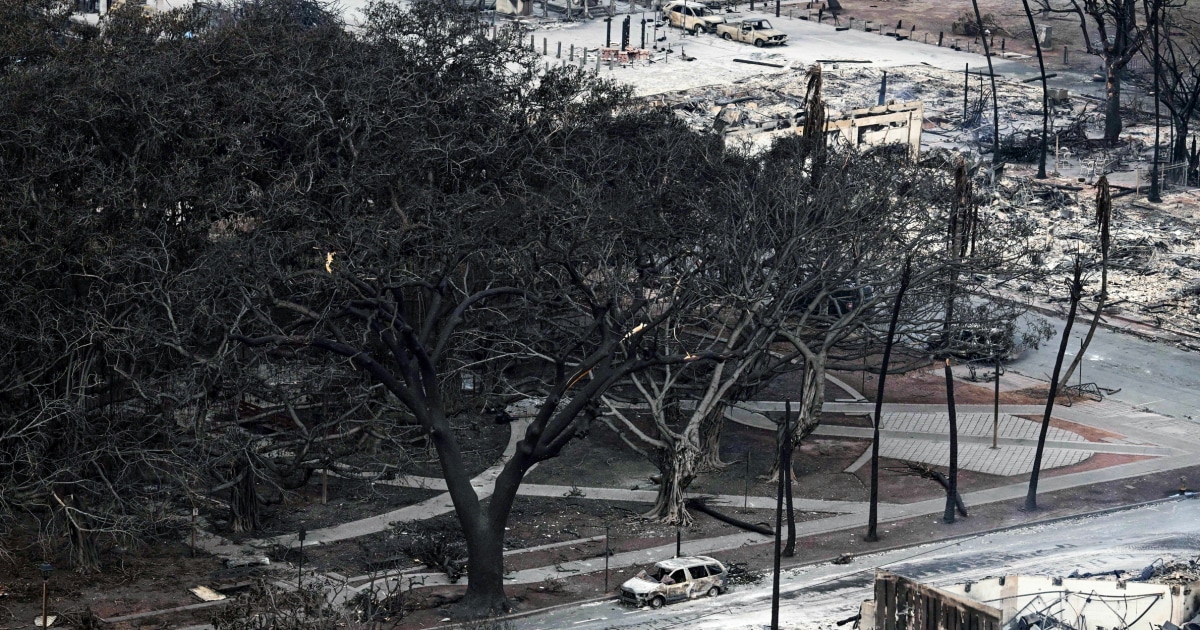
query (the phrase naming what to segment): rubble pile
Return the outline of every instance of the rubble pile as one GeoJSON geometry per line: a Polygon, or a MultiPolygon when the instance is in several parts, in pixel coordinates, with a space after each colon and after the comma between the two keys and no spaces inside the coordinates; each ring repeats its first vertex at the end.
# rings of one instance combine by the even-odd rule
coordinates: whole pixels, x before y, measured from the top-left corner
{"type": "Polygon", "coordinates": [[[1151,576],[1142,580],[1153,583],[1185,586],[1189,586],[1200,581],[1200,566],[1195,559],[1185,561],[1171,561],[1152,565],[1148,568],[1153,572],[1151,576]]]}
{"type": "MultiPolygon", "coordinates": [[[[1084,315],[1100,291],[1098,235],[1094,223],[1094,182],[1105,173],[1113,186],[1114,208],[1109,267],[1109,299],[1104,314],[1141,320],[1186,336],[1181,348],[1200,349],[1200,196],[1186,189],[1170,189],[1160,205],[1145,202],[1154,128],[1147,124],[1128,124],[1119,147],[1105,147],[1098,141],[1103,115],[1101,101],[1057,94],[1052,108],[1048,179],[1035,180],[1030,143],[1041,130],[1041,84],[998,82],[1002,158],[1014,161],[983,200],[989,211],[1025,217],[1031,223],[1043,253],[1038,262],[1053,275],[1044,282],[1002,287],[1044,304],[1066,301],[1062,278],[1077,251],[1094,261],[1089,270],[1084,315]]],[[[649,102],[669,107],[695,130],[717,133],[752,150],[766,148],[775,135],[791,133],[803,123],[807,68],[796,67],[780,73],[749,77],[735,82],[655,95],[649,102]]],[[[887,69],[885,98],[890,101],[917,100],[924,102],[923,151],[943,149],[980,155],[989,162],[992,136],[990,88],[986,75],[956,73],[922,65],[887,69]],[[964,113],[964,82],[968,89],[964,113]]],[[[824,97],[830,120],[877,103],[886,71],[848,61],[830,60],[822,64],[824,97]]],[[[773,55],[755,53],[755,58],[768,59],[773,55]]]]}
{"type": "MultiPolygon", "coordinates": [[[[1200,200],[1193,191],[1167,196],[1162,204],[1152,205],[1129,194],[1115,198],[1109,266],[1109,297],[1105,315],[1131,316],[1148,321],[1176,333],[1200,334],[1200,241],[1200,200]]],[[[1004,179],[994,191],[990,210],[1005,213],[1019,212],[1033,223],[1043,252],[1041,263],[1047,271],[1058,272],[1039,285],[1021,284],[1016,289],[1041,302],[1061,302],[1067,298],[1061,282],[1077,251],[1093,260],[1087,278],[1085,306],[1093,303],[1100,290],[1098,234],[1094,222],[1094,186],[1078,183],[1064,183],[1060,180],[1035,180],[1023,175],[1004,179]]]]}

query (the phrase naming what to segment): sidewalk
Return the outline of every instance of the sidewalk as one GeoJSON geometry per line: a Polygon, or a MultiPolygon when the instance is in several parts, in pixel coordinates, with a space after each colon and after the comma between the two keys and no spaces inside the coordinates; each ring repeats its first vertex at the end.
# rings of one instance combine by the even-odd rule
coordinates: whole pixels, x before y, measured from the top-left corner
{"type": "MultiPolygon", "coordinates": [[[[1200,461],[1200,424],[1141,412],[1112,401],[1081,402],[1072,407],[1055,406],[1054,417],[1116,435],[1093,439],[1063,428],[1051,427],[1043,467],[1047,469],[1079,462],[1095,454],[1133,455],[1144,458],[1073,473],[1043,476],[1038,492],[1051,493],[1197,466],[1200,461]]],[[[958,405],[961,467],[1015,478],[1014,483],[963,494],[964,503],[971,509],[1025,497],[1031,456],[1037,440],[1038,424],[1015,415],[1041,415],[1041,405],[1001,405],[999,450],[991,450],[992,408],[988,405],[958,405]]],[[[883,404],[880,452],[889,457],[945,465],[948,421],[944,404],[883,404]]],[[[310,532],[306,544],[337,542],[384,530],[394,521],[427,519],[453,510],[447,493],[426,501],[372,517],[310,532]]],[[[796,499],[796,510],[827,513],[828,517],[796,523],[798,539],[863,528],[868,506],[866,502],[796,499]]],[[[314,574],[310,579],[328,582],[339,601],[370,588],[372,584],[424,588],[449,584],[444,574],[409,570],[361,583],[367,576],[352,578],[314,574]]],[[[523,483],[521,496],[566,497],[580,500],[654,502],[657,491],[523,483]]],[[[605,570],[603,555],[515,571],[505,576],[508,584],[534,584],[550,578],[568,579],[605,570]]],[[[770,542],[768,537],[748,532],[682,541],[683,554],[714,554],[770,542]]],[[[945,504],[943,497],[904,504],[880,502],[880,525],[943,513],[945,504]]],[[[773,432],[776,424],[761,413],[782,410],[783,402],[754,400],[727,411],[732,421],[773,432]]],[[[294,535],[282,536],[236,545],[210,534],[200,540],[206,550],[226,555],[254,553],[269,545],[297,545],[294,535]]],[[[675,555],[674,543],[611,555],[608,559],[609,570],[618,572],[675,555]]],[[[718,495],[711,498],[713,505],[770,509],[775,505],[775,497],[718,495]]],[[[818,437],[870,440],[871,428],[824,424],[814,432],[818,437]]],[[[872,403],[827,403],[825,411],[854,414],[873,413],[872,403]]],[[[500,463],[472,480],[481,497],[489,496],[500,463]]],[[[437,489],[442,480],[404,476],[388,483],[437,489]]],[[[524,422],[515,422],[505,453],[510,456],[523,433],[524,422]]],[[[870,448],[847,470],[852,472],[867,462],[870,448]]],[[[583,539],[543,546],[547,548],[590,541],[583,539]]],[[[531,549],[516,549],[509,554],[524,553],[531,549]]],[[[852,388],[839,384],[855,397],[852,388]]]]}

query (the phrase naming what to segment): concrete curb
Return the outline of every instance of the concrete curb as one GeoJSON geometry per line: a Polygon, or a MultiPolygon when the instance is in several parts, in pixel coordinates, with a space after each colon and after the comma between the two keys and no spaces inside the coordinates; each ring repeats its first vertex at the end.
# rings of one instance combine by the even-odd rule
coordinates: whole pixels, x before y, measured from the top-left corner
{"type": "MultiPolygon", "coordinates": [[[[1080,513],[1053,517],[1009,525],[986,530],[901,545],[893,545],[870,550],[858,555],[868,555],[879,554],[931,544],[947,543],[1019,529],[1056,523],[1071,520],[1097,516],[1159,504],[1195,498],[1191,497],[1173,495],[1167,497],[1080,513]]],[[[577,607],[617,599],[613,594],[604,596],[572,601],[547,607],[513,613],[500,618],[505,620],[518,619],[571,607],[577,607]]],[[[781,562],[781,570],[789,570],[809,566],[824,564],[834,560],[837,556],[791,563],[781,562]]],[[[463,628],[471,626],[473,622],[461,622],[437,627],[442,628],[463,628]]],[[[859,571],[873,571],[879,567],[872,566],[859,571]]],[[[895,523],[908,518],[889,521],[895,523]]],[[[814,534],[807,537],[819,535],[814,534]]]]}
{"type": "MultiPolygon", "coordinates": [[[[1131,504],[1110,507],[1092,511],[1024,522],[985,530],[906,544],[874,548],[860,555],[880,554],[916,546],[951,542],[1023,528],[1097,516],[1154,505],[1194,498],[1186,496],[1173,495],[1167,497],[1131,504]]],[[[102,623],[110,624],[223,605],[230,602],[233,598],[216,602],[207,602],[101,619],[102,623]]],[[[552,606],[516,612],[505,616],[501,619],[518,619],[570,607],[577,607],[616,599],[612,594],[604,596],[566,602],[552,606]]],[[[789,563],[781,563],[781,568],[786,570],[827,563],[837,557],[833,557],[789,563]]],[[[474,622],[462,622],[436,627],[443,628],[468,628],[474,622]]],[[[907,517],[884,522],[892,523],[914,517],[907,517]]],[[[878,567],[868,567],[860,571],[874,570],[878,567]]],[[[805,537],[819,536],[820,532],[805,537]]]]}

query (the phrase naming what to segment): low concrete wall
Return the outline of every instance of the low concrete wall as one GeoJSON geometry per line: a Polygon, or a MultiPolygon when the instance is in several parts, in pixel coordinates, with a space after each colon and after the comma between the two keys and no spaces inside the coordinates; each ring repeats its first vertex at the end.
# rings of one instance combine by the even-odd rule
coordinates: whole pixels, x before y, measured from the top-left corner
{"type": "Polygon", "coordinates": [[[1105,629],[1154,630],[1167,621],[1181,625],[1195,613],[1198,601],[1197,584],[1183,586],[1109,580],[1077,579],[1011,575],[962,585],[948,586],[944,590],[1001,609],[1004,624],[1027,614],[1039,613],[1054,617],[1073,627],[1094,630],[1105,629]]]}

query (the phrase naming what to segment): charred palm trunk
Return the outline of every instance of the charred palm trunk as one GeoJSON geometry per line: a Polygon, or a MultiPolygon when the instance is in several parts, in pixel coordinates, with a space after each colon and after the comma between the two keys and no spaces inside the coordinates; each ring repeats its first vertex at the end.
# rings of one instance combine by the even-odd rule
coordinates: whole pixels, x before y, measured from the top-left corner
{"type": "Polygon", "coordinates": [[[978,32],[982,41],[986,60],[988,65],[992,93],[991,97],[993,109],[992,175],[992,180],[994,184],[999,166],[999,133],[997,91],[996,80],[990,50],[990,43],[985,31],[979,7],[978,0],[971,0],[975,14],[978,32]]]}
{"type": "Polygon", "coordinates": [[[870,490],[867,542],[878,541],[877,525],[878,521],[878,469],[881,411],[890,359],[903,298],[911,280],[911,256],[906,258],[900,286],[894,304],[885,343],[876,395],[872,444],[870,490]]]}
{"type": "Polygon", "coordinates": [[[1070,287],[1070,306],[1054,368],[1051,377],[1049,392],[1038,441],[1035,457],[1025,504],[1025,511],[1033,511],[1037,509],[1036,495],[1040,472],[1040,468],[1055,398],[1059,382],[1059,376],[1064,356],[1068,345],[1070,332],[1077,312],[1077,308],[1082,290],[1081,282],[1082,270],[1082,260],[1077,256],[1074,265],[1072,281],[1070,287]]]}
{"type": "Polygon", "coordinates": [[[1048,132],[1049,110],[1048,86],[1043,53],[1034,20],[1028,0],[1022,0],[1023,6],[1033,37],[1036,55],[1038,61],[1042,86],[1042,131],[1040,145],[1038,171],[1037,178],[1042,179],[1047,177],[1046,167],[1048,147],[1048,132]]]}
{"type": "Polygon", "coordinates": [[[946,384],[949,425],[949,472],[946,490],[946,505],[943,518],[944,522],[949,523],[955,522],[956,503],[958,496],[957,486],[958,472],[958,436],[953,377],[950,359],[946,359],[945,366],[945,380],[946,384]]]}
{"type": "Polygon", "coordinates": [[[1069,383],[1072,376],[1078,368],[1095,333],[1103,310],[1107,300],[1107,268],[1110,240],[1111,213],[1112,205],[1110,189],[1106,176],[1102,176],[1097,185],[1097,211],[1096,218],[1101,250],[1101,289],[1089,328],[1079,350],[1061,379],[1062,383],[1069,383]]]}

